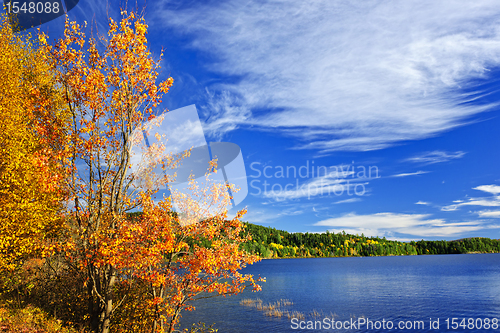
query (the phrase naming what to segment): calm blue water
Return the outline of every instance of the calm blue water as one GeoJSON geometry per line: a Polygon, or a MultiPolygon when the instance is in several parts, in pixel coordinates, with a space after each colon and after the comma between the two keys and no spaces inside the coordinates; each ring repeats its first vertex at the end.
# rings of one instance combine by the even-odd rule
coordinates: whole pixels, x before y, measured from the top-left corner
{"type": "MultiPolygon", "coordinates": [[[[195,312],[183,314],[182,327],[194,322],[215,323],[220,333],[271,332],[390,332],[412,331],[425,332],[500,332],[500,258],[500,254],[472,254],[468,255],[442,255],[386,257],[286,259],[264,260],[246,268],[243,272],[268,278],[260,293],[244,292],[241,295],[197,301],[195,312]],[[321,321],[321,328],[316,322],[316,329],[300,329],[300,321],[294,323],[286,317],[277,318],[266,316],[255,308],[244,306],[239,303],[244,298],[260,298],[265,304],[288,298],[294,304],[281,309],[291,311],[298,311],[306,315],[302,327],[307,328],[307,321],[321,321]],[[330,318],[333,313],[336,321],[349,321],[347,328],[333,329],[325,325],[325,318],[330,318]],[[486,323],[485,318],[499,320],[497,328],[477,329],[480,323],[486,323]],[[399,330],[398,324],[409,327],[415,325],[414,321],[423,321],[424,328],[399,330]],[[465,329],[459,325],[462,318],[482,318],[472,323],[462,322],[467,325],[465,329]],[[452,318],[460,318],[457,329],[451,329],[452,318]],[[321,314],[317,318],[310,315],[314,310],[321,314]],[[435,328],[431,330],[429,321],[431,317],[435,328]],[[351,319],[357,324],[355,328],[350,326],[351,319]],[[389,320],[394,328],[388,330],[389,320]],[[435,322],[439,317],[439,329],[435,322]],[[451,328],[447,329],[446,318],[451,328]]],[[[332,326],[331,320],[326,320],[332,326]]]]}

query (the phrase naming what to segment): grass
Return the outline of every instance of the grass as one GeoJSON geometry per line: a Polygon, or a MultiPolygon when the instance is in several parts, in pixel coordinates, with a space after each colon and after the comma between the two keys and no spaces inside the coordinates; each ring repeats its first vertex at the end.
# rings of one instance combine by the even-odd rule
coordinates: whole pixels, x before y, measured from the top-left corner
{"type": "Polygon", "coordinates": [[[298,311],[293,311],[291,312],[287,312],[287,318],[290,320],[294,318],[296,318],[300,320],[305,320],[305,315],[302,313],[298,311]]]}
{"type": "MultiPolygon", "coordinates": [[[[305,320],[305,314],[298,311],[292,311],[281,309],[285,307],[289,307],[293,305],[293,301],[286,299],[282,299],[278,301],[265,304],[262,300],[258,298],[254,299],[247,299],[240,300],[240,305],[254,308],[260,311],[263,311],[265,316],[278,318],[285,317],[291,320],[291,319],[296,318],[300,320],[305,320]]],[[[319,314],[315,309],[312,314],[319,314]]]]}

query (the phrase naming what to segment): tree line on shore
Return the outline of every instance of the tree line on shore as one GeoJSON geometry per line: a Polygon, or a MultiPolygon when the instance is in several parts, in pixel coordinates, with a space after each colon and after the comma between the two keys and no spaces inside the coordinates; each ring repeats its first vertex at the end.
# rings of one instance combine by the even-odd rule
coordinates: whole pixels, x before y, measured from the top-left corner
{"type": "Polygon", "coordinates": [[[244,250],[256,254],[264,258],[289,258],[324,257],[371,256],[413,255],[434,254],[494,253],[500,253],[500,240],[485,238],[467,238],[450,241],[441,240],[437,241],[424,240],[407,242],[396,241],[378,237],[370,237],[341,233],[293,233],[269,227],[246,223],[246,228],[252,239],[241,245],[244,250]]]}

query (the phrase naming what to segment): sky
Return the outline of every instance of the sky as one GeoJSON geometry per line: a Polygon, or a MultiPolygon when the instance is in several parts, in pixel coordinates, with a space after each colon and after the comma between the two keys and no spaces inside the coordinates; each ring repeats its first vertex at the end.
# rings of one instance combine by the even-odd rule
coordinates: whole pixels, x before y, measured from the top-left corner
{"type": "MultiPolygon", "coordinates": [[[[500,4],[496,1],[320,1],[277,0],[155,1],[129,3],[114,1],[81,0],[68,14],[71,20],[93,22],[100,32],[106,31],[108,18],[120,19],[120,8],[143,10],[148,25],[148,43],[154,58],[164,49],[160,79],[174,78],[174,86],[164,98],[160,110],[173,110],[195,104],[207,142],[230,142],[240,146],[246,172],[248,195],[236,208],[247,208],[248,212],[243,219],[253,223],[293,232],[340,232],[408,241],[478,237],[500,238],[500,160],[499,149],[500,105],[500,4]]],[[[52,40],[61,36],[65,18],[61,17],[40,26],[52,40]]]]}

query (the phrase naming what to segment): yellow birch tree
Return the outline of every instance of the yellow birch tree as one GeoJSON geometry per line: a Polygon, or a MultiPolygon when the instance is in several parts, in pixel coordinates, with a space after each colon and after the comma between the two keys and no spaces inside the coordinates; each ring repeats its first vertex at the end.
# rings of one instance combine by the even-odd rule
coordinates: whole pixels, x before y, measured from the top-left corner
{"type": "Polygon", "coordinates": [[[17,269],[26,259],[34,255],[43,255],[49,245],[46,241],[57,233],[61,226],[61,203],[64,197],[64,189],[60,186],[64,174],[58,156],[63,148],[63,143],[67,120],[64,109],[61,91],[55,87],[55,75],[45,61],[43,51],[31,42],[30,35],[24,38],[14,32],[6,17],[2,16],[0,21],[0,106],[0,271],[17,269]]]}

